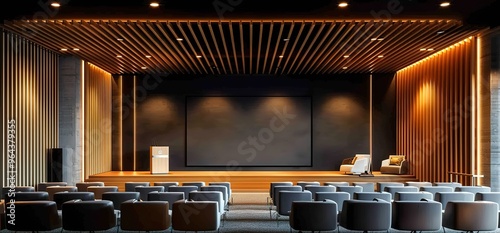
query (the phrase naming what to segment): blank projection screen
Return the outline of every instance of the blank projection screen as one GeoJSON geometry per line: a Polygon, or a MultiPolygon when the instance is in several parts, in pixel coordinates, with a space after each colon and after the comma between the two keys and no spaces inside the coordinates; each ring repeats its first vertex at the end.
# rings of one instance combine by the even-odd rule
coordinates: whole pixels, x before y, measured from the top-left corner
{"type": "Polygon", "coordinates": [[[311,97],[196,97],[192,96],[186,98],[186,166],[251,166],[255,167],[286,166],[312,166],[312,132],[311,109],[311,97]]]}

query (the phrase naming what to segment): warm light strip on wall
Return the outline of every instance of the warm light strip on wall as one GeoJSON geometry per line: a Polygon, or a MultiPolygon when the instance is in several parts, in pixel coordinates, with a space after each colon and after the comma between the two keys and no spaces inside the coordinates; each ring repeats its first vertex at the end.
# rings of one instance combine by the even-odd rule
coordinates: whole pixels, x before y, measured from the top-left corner
{"type": "Polygon", "coordinates": [[[133,121],[133,164],[134,170],[135,172],[137,168],[136,167],[136,82],[137,76],[134,75],[133,80],[133,121]]]}
{"type": "Polygon", "coordinates": [[[123,127],[123,100],[122,96],[123,90],[123,76],[120,75],[118,81],[118,85],[119,85],[118,89],[120,93],[119,93],[118,97],[119,101],[119,120],[118,124],[119,130],[118,134],[119,136],[119,166],[120,171],[123,171],[123,137],[122,133],[123,127]]]}
{"type": "Polygon", "coordinates": [[[80,153],[81,159],[81,182],[85,181],[85,61],[82,60],[81,63],[81,123],[80,121],[81,127],[81,155],[80,153]]]}
{"type": "Polygon", "coordinates": [[[456,47],[465,42],[469,42],[473,37],[471,36],[458,42],[448,47],[438,51],[435,53],[416,62],[410,65],[399,70],[398,72],[403,71],[406,69],[413,67],[427,61],[428,60],[440,55],[445,52],[456,47]]]}
{"type": "MultiPolygon", "coordinates": [[[[482,156],[481,145],[481,138],[482,124],[481,120],[482,110],[482,101],[481,97],[482,93],[480,90],[482,90],[481,73],[481,42],[480,37],[475,37],[476,41],[476,94],[474,95],[477,99],[473,102],[475,105],[477,112],[472,108],[473,116],[477,119],[472,123],[476,122],[476,127],[472,126],[476,129],[475,136],[476,134],[476,144],[475,142],[476,149],[472,151],[472,155],[477,158],[477,174],[482,175],[482,165],[481,160],[482,156]]],[[[482,185],[482,179],[478,179],[477,185],[482,185]]]]}

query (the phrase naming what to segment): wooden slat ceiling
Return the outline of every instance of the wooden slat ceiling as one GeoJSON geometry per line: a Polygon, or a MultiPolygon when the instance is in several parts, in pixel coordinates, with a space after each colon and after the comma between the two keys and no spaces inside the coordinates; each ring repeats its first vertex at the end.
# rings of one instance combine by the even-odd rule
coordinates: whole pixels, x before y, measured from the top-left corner
{"type": "Polygon", "coordinates": [[[482,28],[463,25],[459,20],[329,20],[215,20],[160,20],[64,20],[13,20],[2,25],[5,29],[13,31],[62,54],[72,54],[92,63],[113,74],[135,73],[174,74],[199,74],[203,75],[236,74],[311,75],[348,73],[369,73],[394,72],[470,36],[477,34],[482,28]]]}

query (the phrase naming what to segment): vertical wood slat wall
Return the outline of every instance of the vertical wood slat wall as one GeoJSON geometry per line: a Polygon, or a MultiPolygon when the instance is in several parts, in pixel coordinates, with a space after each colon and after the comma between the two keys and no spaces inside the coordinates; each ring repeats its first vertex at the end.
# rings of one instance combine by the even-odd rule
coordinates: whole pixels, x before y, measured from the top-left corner
{"type": "MultiPolygon", "coordinates": [[[[438,182],[449,181],[449,172],[471,173],[472,161],[471,148],[473,131],[471,121],[472,91],[473,78],[471,74],[473,68],[472,63],[474,48],[474,42],[468,39],[458,43],[396,73],[397,137],[396,149],[398,154],[405,154],[409,163],[409,172],[421,181],[438,182]]],[[[465,185],[470,185],[470,177],[461,177],[458,181],[465,185]]]]}
{"type": "Polygon", "coordinates": [[[110,171],[112,170],[112,105],[112,75],[98,67],[86,62],[84,66],[85,82],[85,91],[84,96],[85,100],[85,117],[84,121],[85,127],[84,133],[85,141],[84,163],[85,169],[85,179],[94,174],[110,171]]]}
{"type": "MultiPolygon", "coordinates": [[[[9,120],[15,120],[16,135],[15,148],[16,177],[14,185],[21,186],[26,185],[33,186],[38,183],[46,181],[46,160],[47,150],[58,146],[58,55],[55,53],[30,42],[26,39],[4,31],[2,35],[2,97],[2,128],[6,129],[9,120]]],[[[7,180],[8,153],[7,142],[9,134],[8,130],[2,130],[2,186],[10,185],[7,180]]]]}

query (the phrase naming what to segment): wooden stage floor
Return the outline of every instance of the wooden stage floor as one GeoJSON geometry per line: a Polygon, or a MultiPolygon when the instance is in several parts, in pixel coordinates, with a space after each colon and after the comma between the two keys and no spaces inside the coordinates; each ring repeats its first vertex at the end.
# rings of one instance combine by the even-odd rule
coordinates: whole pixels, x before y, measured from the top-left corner
{"type": "Polygon", "coordinates": [[[203,181],[207,184],[210,182],[231,182],[231,187],[233,192],[268,192],[269,188],[271,182],[290,181],[294,183],[298,181],[317,181],[323,184],[323,182],[335,182],[339,181],[356,182],[396,182],[417,181],[414,175],[398,175],[382,174],[378,171],[373,172],[374,177],[361,177],[357,175],[344,174],[344,172],[336,171],[171,171],[167,174],[152,174],[148,171],[111,171],[103,173],[92,175],[85,181],[102,181],[108,186],[118,186],[120,191],[124,191],[124,185],[126,181],[145,182],[150,182],[151,186],[155,182],[179,182],[179,186],[184,182],[199,181],[203,181]]]}

